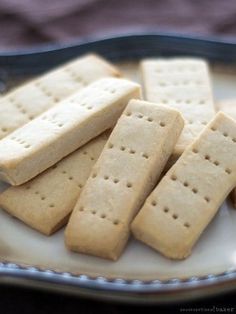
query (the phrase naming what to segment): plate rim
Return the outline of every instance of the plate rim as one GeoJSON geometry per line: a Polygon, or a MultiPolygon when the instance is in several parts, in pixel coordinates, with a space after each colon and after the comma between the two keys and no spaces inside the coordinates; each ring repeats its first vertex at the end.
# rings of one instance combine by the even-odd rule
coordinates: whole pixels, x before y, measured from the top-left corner
{"type": "MultiPolygon", "coordinates": [[[[206,292],[215,294],[220,293],[224,290],[232,290],[236,289],[236,269],[229,269],[221,273],[215,274],[209,274],[205,276],[196,276],[183,279],[179,278],[174,278],[167,280],[161,280],[157,278],[156,280],[129,280],[118,278],[113,279],[104,277],[92,277],[82,274],[75,274],[68,272],[60,272],[49,269],[43,269],[33,266],[26,266],[15,263],[0,260],[0,284],[4,283],[5,279],[13,279],[13,284],[26,280],[28,286],[30,281],[34,281],[38,287],[40,282],[47,285],[55,284],[65,288],[72,288],[72,292],[83,296],[83,288],[87,297],[92,297],[94,292],[100,292],[99,298],[107,298],[110,293],[113,300],[119,300],[131,302],[160,303],[164,303],[167,296],[169,301],[181,300],[184,294],[184,300],[187,296],[187,292],[195,299],[199,296],[204,296],[206,292]]],[[[65,53],[67,58],[76,53],[83,54],[87,49],[87,53],[93,47],[96,53],[96,44],[103,47],[119,44],[126,43],[131,40],[130,45],[136,42],[145,41],[152,43],[153,38],[159,43],[154,49],[160,49],[167,44],[169,48],[177,41],[180,46],[182,45],[194,43],[194,46],[205,47],[202,51],[206,52],[209,59],[223,60],[226,62],[236,62],[236,41],[230,41],[222,39],[219,40],[213,37],[206,38],[193,36],[177,35],[153,32],[147,33],[139,33],[109,37],[94,40],[84,41],[75,44],[53,45],[40,46],[34,47],[29,50],[0,53],[0,67],[5,61],[10,67],[14,67],[14,63],[19,65],[19,60],[37,60],[41,58],[45,60],[45,56],[49,56],[48,60],[65,53]],[[214,49],[218,46],[218,52],[214,49]]],[[[102,54],[111,59],[119,59],[118,53],[116,56],[102,54]]]]}
{"type": "Polygon", "coordinates": [[[33,266],[27,266],[5,261],[0,262],[0,283],[9,283],[15,285],[22,285],[23,281],[27,281],[27,286],[34,286],[37,288],[50,289],[50,285],[57,285],[59,290],[66,291],[69,287],[72,294],[88,297],[94,297],[94,293],[100,293],[94,298],[108,300],[130,302],[135,302],[147,304],[150,303],[161,303],[191,300],[213,295],[221,294],[222,292],[233,291],[236,287],[236,269],[229,269],[218,274],[210,274],[202,276],[194,276],[183,279],[177,278],[173,278],[166,280],[154,279],[156,280],[145,280],[135,279],[129,280],[122,278],[110,278],[98,276],[94,277],[82,274],[75,274],[71,272],[62,272],[51,269],[43,269],[33,266]],[[40,283],[47,284],[47,286],[41,286],[40,283]]]}
{"type": "Polygon", "coordinates": [[[208,35],[184,34],[180,34],[172,32],[163,32],[152,30],[148,31],[139,32],[127,32],[124,34],[118,34],[103,36],[84,37],[79,40],[72,41],[68,41],[63,43],[54,43],[42,44],[27,46],[21,48],[9,50],[0,51],[0,57],[11,57],[27,55],[32,55],[41,53],[45,53],[71,48],[78,46],[105,41],[115,40],[120,39],[128,38],[153,36],[161,38],[170,39],[174,39],[184,41],[193,41],[201,43],[210,43],[219,45],[225,45],[236,46],[236,39],[231,36],[222,36],[218,37],[213,35],[208,35]]]}
{"type": "Polygon", "coordinates": [[[101,54],[112,61],[121,60],[128,57],[135,59],[140,58],[143,54],[147,56],[159,54],[167,56],[172,55],[190,55],[204,57],[214,61],[221,61],[227,63],[236,62],[236,40],[231,39],[217,38],[213,36],[206,37],[200,36],[177,35],[173,33],[168,33],[152,31],[148,32],[140,32],[128,33],[124,35],[106,36],[100,37],[93,39],[83,39],[75,43],[55,44],[33,46],[29,48],[10,51],[0,51],[0,78],[4,78],[5,72],[11,72],[15,75],[31,73],[35,74],[64,62],[76,56],[84,54],[92,51],[96,53],[101,54]]]}

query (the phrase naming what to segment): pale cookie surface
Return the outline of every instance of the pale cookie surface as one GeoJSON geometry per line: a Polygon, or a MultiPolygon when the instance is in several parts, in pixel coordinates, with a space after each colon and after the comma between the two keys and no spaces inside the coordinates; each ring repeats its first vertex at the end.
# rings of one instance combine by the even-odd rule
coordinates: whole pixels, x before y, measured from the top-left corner
{"type": "Polygon", "coordinates": [[[21,86],[0,99],[0,139],[4,137],[18,128],[27,123],[43,112],[47,110],[62,100],[71,95],[92,82],[103,77],[112,76],[120,76],[118,70],[103,59],[95,55],[85,55],[87,56],[80,57],[70,63],[63,65],[52,71],[32,81],[21,86]]]}
{"type": "Polygon", "coordinates": [[[156,102],[158,104],[168,105],[180,111],[185,119],[185,126],[174,151],[176,158],[182,154],[184,150],[198,135],[205,126],[213,117],[215,113],[214,111],[212,90],[209,76],[207,63],[201,59],[175,58],[173,59],[147,59],[142,61],[141,64],[142,78],[144,86],[145,96],[148,101],[156,102]]]}
{"type": "Polygon", "coordinates": [[[47,235],[49,235],[56,231],[66,223],[70,213],[74,207],[81,191],[87,179],[94,164],[98,158],[109,135],[104,133],[65,158],[49,169],[30,181],[18,187],[11,187],[0,194],[0,206],[8,212],[33,228],[47,235]]]}
{"type": "Polygon", "coordinates": [[[236,122],[222,113],[218,113],[200,135],[186,150],[150,195],[146,201],[143,207],[132,223],[132,230],[135,237],[170,258],[177,259],[181,259],[187,257],[191,252],[193,246],[214,216],[229,193],[236,184],[236,122]]]}
{"type": "Polygon", "coordinates": [[[106,130],[113,127],[125,107],[130,99],[140,97],[140,85],[127,80],[112,78],[105,78],[93,83],[79,92],[68,98],[22,127],[18,129],[0,141],[0,178],[4,181],[11,183],[13,185],[19,185],[31,179],[86,143],[106,130]]]}
{"type": "Polygon", "coordinates": [[[96,163],[76,205],[66,230],[66,243],[69,249],[110,259],[115,260],[119,257],[128,239],[129,233],[129,224],[156,183],[158,178],[164,167],[166,162],[172,151],[183,127],[183,119],[177,111],[170,108],[142,101],[131,100],[114,129],[101,155],[96,163]]]}
{"type": "MultiPolygon", "coordinates": [[[[236,99],[225,99],[227,100],[222,100],[217,102],[216,107],[217,110],[222,111],[227,114],[231,117],[236,120],[236,99]]],[[[236,188],[232,191],[231,196],[231,198],[234,206],[236,209],[236,188]]]]}

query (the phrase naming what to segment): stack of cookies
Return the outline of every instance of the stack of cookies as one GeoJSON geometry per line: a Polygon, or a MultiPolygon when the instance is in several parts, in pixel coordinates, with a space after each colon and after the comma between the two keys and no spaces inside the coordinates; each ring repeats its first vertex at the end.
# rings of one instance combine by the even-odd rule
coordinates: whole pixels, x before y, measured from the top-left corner
{"type": "MultiPolygon", "coordinates": [[[[118,68],[102,58],[93,54],[80,57],[18,88],[0,99],[0,179],[12,185],[0,195],[0,207],[32,228],[48,236],[65,226],[65,244],[69,250],[113,260],[117,260],[124,250],[131,233],[139,240],[171,259],[183,259],[190,255],[193,247],[226,198],[236,185],[236,131],[235,112],[230,112],[228,103],[218,103],[216,115],[208,66],[204,60],[187,58],[157,59],[141,60],[142,86],[123,77],[118,68]]],[[[236,188],[231,194],[236,204],[236,188]]]]}

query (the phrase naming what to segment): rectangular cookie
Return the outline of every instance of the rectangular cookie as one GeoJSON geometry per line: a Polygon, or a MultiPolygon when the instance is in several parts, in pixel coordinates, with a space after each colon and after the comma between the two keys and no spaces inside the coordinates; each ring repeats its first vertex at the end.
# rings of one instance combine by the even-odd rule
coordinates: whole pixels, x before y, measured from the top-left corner
{"type": "Polygon", "coordinates": [[[132,223],[132,232],[137,239],[145,243],[169,258],[176,259],[181,259],[187,257],[191,252],[192,248],[204,230],[210,222],[229,193],[236,184],[236,124],[234,120],[220,112],[215,117],[207,126],[194,142],[190,145],[149,196],[141,210],[132,223]]]}
{"type": "Polygon", "coordinates": [[[104,78],[93,83],[49,110],[17,130],[7,136],[0,141],[0,178],[4,181],[8,182],[13,185],[19,185],[31,179],[86,143],[114,125],[130,99],[140,97],[140,86],[130,81],[116,78],[104,78]]]}
{"type": "Polygon", "coordinates": [[[49,235],[55,232],[67,222],[70,214],[75,205],[81,191],[87,179],[94,164],[98,158],[109,135],[104,133],[88,143],[30,181],[20,186],[9,188],[0,194],[0,207],[5,210],[13,216],[19,219],[28,225],[44,234],[49,235]]]}
{"type": "Polygon", "coordinates": [[[209,121],[213,118],[215,113],[214,109],[212,89],[207,64],[204,60],[187,58],[174,58],[172,59],[146,59],[141,62],[141,69],[144,88],[145,96],[148,101],[156,102],[158,104],[168,105],[180,111],[185,119],[185,127],[178,141],[174,151],[175,159],[181,155],[185,149],[198,135],[209,121]]]}
{"type": "Polygon", "coordinates": [[[56,69],[45,74],[32,81],[21,86],[0,99],[0,139],[4,137],[36,117],[56,104],[60,101],[73,94],[94,81],[103,77],[112,76],[120,76],[120,74],[116,67],[113,66],[101,57],[91,54],[89,54],[78,58],[66,64],[60,66],[56,69]]]}
{"type": "Polygon", "coordinates": [[[119,257],[129,237],[129,225],[145,199],[155,185],[174,147],[183,127],[184,122],[179,112],[170,108],[138,100],[131,100],[118,122],[92,171],[76,205],[66,229],[66,245],[71,250],[114,260],[119,257]]]}
{"type": "MultiPolygon", "coordinates": [[[[222,111],[227,114],[231,117],[236,120],[236,99],[227,99],[219,101],[216,103],[216,107],[217,111],[222,111]]],[[[233,205],[236,209],[236,188],[235,188],[230,195],[232,200],[233,205]]]]}

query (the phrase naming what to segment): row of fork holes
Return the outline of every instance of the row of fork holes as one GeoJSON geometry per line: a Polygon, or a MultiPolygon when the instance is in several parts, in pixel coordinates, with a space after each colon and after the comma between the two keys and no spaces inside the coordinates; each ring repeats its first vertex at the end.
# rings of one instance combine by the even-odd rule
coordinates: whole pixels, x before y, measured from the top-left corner
{"type": "MultiPolygon", "coordinates": [[[[74,180],[74,177],[70,175],[68,178],[69,182],[70,181],[74,180]]],[[[62,170],[61,173],[63,174],[67,174],[67,171],[66,170],[62,170]]],[[[89,157],[91,161],[93,161],[96,159],[92,156],[89,157]]],[[[80,189],[84,187],[83,186],[82,184],[78,184],[78,186],[80,189]]],[[[83,155],[87,155],[88,154],[87,151],[83,151],[83,155]]],[[[50,168],[55,169],[57,168],[57,165],[55,165],[50,168]]]]}
{"type": "Polygon", "coordinates": [[[52,119],[54,118],[51,118],[51,119],[45,116],[43,116],[42,119],[43,120],[47,121],[58,126],[59,127],[63,127],[64,124],[63,123],[59,123],[56,121],[52,119]]]}
{"type": "MultiPolygon", "coordinates": [[[[136,151],[134,149],[130,149],[122,145],[121,147],[120,145],[119,149],[122,151],[126,151],[130,154],[136,154],[136,151]]],[[[145,153],[142,153],[142,157],[145,157],[143,158],[148,159],[149,157],[149,155],[145,153]]],[[[114,146],[111,142],[110,144],[109,142],[108,147],[110,149],[114,148],[114,146]]]]}
{"type": "MultiPolygon", "coordinates": [[[[113,225],[117,225],[116,226],[120,224],[118,223],[120,223],[118,219],[115,219],[111,221],[113,224],[113,225]]],[[[106,214],[105,213],[101,213],[100,216],[101,219],[105,219],[109,220],[106,218],[108,218],[106,214]]],[[[92,210],[89,212],[93,215],[95,215],[99,214],[96,210],[92,210]]],[[[79,209],[80,212],[84,212],[85,210],[83,206],[82,205],[79,209]]]]}
{"type": "MultiPolygon", "coordinates": [[[[116,225],[120,224],[119,223],[119,220],[115,219],[117,220],[113,220],[113,224],[116,225]]],[[[105,219],[107,218],[106,214],[102,214],[101,213],[100,218],[105,219]]],[[[114,177],[113,181],[116,185],[119,181],[119,179],[115,178],[114,177]]],[[[102,178],[104,178],[104,180],[109,180],[109,176],[106,175],[102,178]]],[[[126,186],[129,188],[132,187],[132,184],[128,182],[126,186]]],[[[98,214],[97,213],[97,211],[93,210],[89,212],[91,212],[94,215],[98,214]]],[[[97,176],[97,174],[93,173],[92,176],[92,178],[96,178],[97,176]]],[[[84,211],[84,207],[80,207],[80,211],[84,211]]],[[[88,153],[85,151],[82,153],[86,155],[88,153]]],[[[94,159],[94,158],[92,159],[92,158],[91,156],[91,160],[95,160],[94,159]]],[[[115,90],[114,91],[115,93],[115,90]]]]}
{"type": "MultiPolygon", "coordinates": [[[[27,110],[23,108],[22,104],[21,104],[16,100],[14,99],[16,98],[10,97],[8,98],[11,103],[18,108],[18,109],[22,114],[27,115],[29,120],[32,120],[36,117],[32,115],[28,115],[27,110]]],[[[1,130],[4,132],[3,130],[4,128],[1,130]]]]}
{"type": "Polygon", "coordinates": [[[86,108],[88,110],[92,110],[93,108],[93,106],[89,105],[88,106],[86,102],[83,102],[78,104],[78,100],[75,98],[76,99],[71,99],[72,104],[73,103],[77,103],[75,104],[80,105],[82,107],[86,108]]]}
{"type": "Polygon", "coordinates": [[[115,94],[116,90],[116,89],[110,86],[111,87],[106,87],[105,86],[104,91],[108,92],[112,94],[115,94]]]}
{"type": "MultiPolygon", "coordinates": [[[[84,155],[88,155],[88,152],[87,151],[83,151],[82,155],[83,154],[84,155]]],[[[90,156],[90,160],[93,161],[96,159],[92,156],[90,156]]]]}
{"type": "MultiPolygon", "coordinates": [[[[118,220],[114,220],[113,223],[114,225],[118,225],[119,223],[119,221],[118,220]]],[[[40,196],[40,197],[42,201],[46,199],[46,197],[44,196],[40,196]]],[[[114,179],[113,181],[114,183],[118,183],[119,181],[118,179],[114,179]]],[[[74,177],[70,176],[69,175],[68,180],[73,180],[73,178],[74,177]]],[[[127,187],[132,187],[132,184],[128,183],[127,182],[127,187]]],[[[102,213],[101,218],[106,218],[106,216],[107,215],[103,214],[102,213]]],[[[107,180],[110,178],[108,176],[104,176],[104,179],[107,180]]],[[[37,195],[40,195],[39,191],[35,191],[36,196],[37,195]]],[[[53,204],[48,205],[52,208],[53,207],[55,207],[55,205],[53,204]]],[[[51,167],[54,169],[57,168],[57,165],[55,165],[51,167]]],[[[78,187],[81,188],[84,186],[80,184],[79,183],[78,187]]],[[[61,172],[64,174],[68,173],[64,170],[61,172]]],[[[27,186],[26,188],[27,190],[30,189],[30,186],[27,186]]],[[[96,214],[96,212],[94,211],[91,212],[94,214],[96,214]]],[[[95,158],[91,159],[94,160],[94,159],[95,158]]],[[[86,151],[85,153],[87,153],[86,151]]]]}
{"type": "Polygon", "coordinates": [[[201,67],[193,66],[177,66],[173,67],[163,67],[165,68],[160,67],[156,67],[155,70],[156,73],[164,73],[162,72],[167,73],[180,72],[182,73],[184,71],[191,72],[195,72],[201,70],[201,67]]]}
{"type": "MultiPolygon", "coordinates": [[[[171,213],[170,212],[169,208],[165,206],[162,210],[163,210],[163,212],[167,214],[167,213],[171,213]]],[[[178,214],[174,213],[173,212],[172,217],[174,220],[175,220],[179,218],[178,214]]],[[[155,207],[156,205],[157,207],[157,202],[154,200],[152,200],[151,205],[155,207]]],[[[185,222],[184,225],[184,227],[189,228],[190,228],[190,224],[187,222],[185,222]]]]}
{"type": "Polygon", "coordinates": [[[207,101],[203,99],[197,100],[199,101],[188,99],[161,99],[160,102],[164,104],[173,104],[174,101],[177,104],[193,104],[195,105],[196,103],[200,105],[203,105],[207,103],[207,101]]]}
{"type": "MultiPolygon", "coordinates": [[[[69,181],[73,181],[74,179],[75,178],[71,175],[69,175],[68,178],[69,181]]],[[[81,189],[83,188],[83,185],[79,183],[77,186],[81,189]]],[[[63,174],[67,174],[67,171],[66,170],[62,170],[61,173],[63,174]]],[[[55,169],[57,168],[57,165],[55,165],[50,168],[55,169]]],[[[91,160],[94,160],[93,156],[92,158],[91,156],[91,160]]]]}
{"type": "MultiPolygon", "coordinates": [[[[42,201],[46,200],[46,196],[40,194],[40,192],[36,190],[34,193],[34,194],[39,196],[42,201]]],[[[55,204],[54,203],[50,203],[49,206],[50,208],[54,208],[55,206],[55,204]]],[[[30,190],[31,188],[30,184],[29,186],[28,184],[26,187],[26,190],[30,190]]]]}
{"type": "MultiPolygon", "coordinates": [[[[89,110],[93,109],[93,106],[89,105],[85,102],[83,102],[79,104],[80,106],[85,108],[89,110]]],[[[111,93],[112,94],[114,94],[116,92],[115,88],[108,87],[103,89],[105,90],[103,91],[107,91],[111,93]]],[[[77,103],[77,99],[73,99],[70,101],[77,103]]]]}
{"type": "MultiPolygon", "coordinates": [[[[199,123],[199,121],[187,120],[186,121],[187,123],[191,125],[192,124],[199,123]]],[[[202,121],[201,123],[200,121],[200,124],[205,125],[207,125],[207,122],[206,121],[202,121]]]]}
{"type": "MultiPolygon", "coordinates": [[[[111,181],[115,184],[119,183],[121,181],[117,178],[111,178],[107,175],[104,175],[103,178],[105,181],[109,180],[111,181]]],[[[131,182],[127,182],[126,185],[127,188],[131,188],[133,186],[131,182]]],[[[97,176],[96,172],[95,174],[94,172],[92,175],[92,178],[96,178],[97,176]]]]}
{"type": "MultiPolygon", "coordinates": [[[[152,117],[145,117],[143,114],[139,113],[138,113],[136,117],[140,119],[146,119],[146,121],[151,122],[153,122],[154,121],[152,117]]],[[[161,127],[165,127],[166,125],[165,123],[161,121],[159,124],[161,127]]],[[[127,116],[131,116],[132,114],[131,112],[127,112],[126,115],[127,116]]]]}
{"type": "Polygon", "coordinates": [[[157,82],[158,85],[162,87],[173,86],[189,85],[192,84],[196,85],[200,85],[204,84],[204,82],[200,80],[193,81],[189,80],[185,80],[183,81],[178,81],[168,82],[168,83],[165,81],[161,81],[157,82]]]}
{"type": "MultiPolygon", "coordinates": [[[[191,188],[189,183],[186,181],[183,182],[179,181],[179,182],[183,184],[183,186],[188,188],[192,190],[191,191],[195,194],[198,194],[198,189],[194,187],[192,188],[191,188]]],[[[173,174],[171,176],[171,180],[173,181],[177,181],[177,176],[173,174]]],[[[210,198],[207,196],[205,196],[204,199],[208,204],[210,202],[210,198]]]]}
{"type": "Polygon", "coordinates": [[[116,92],[116,91],[115,87],[111,86],[112,85],[108,86],[102,86],[100,85],[102,84],[98,83],[91,86],[91,87],[95,89],[95,90],[99,90],[100,92],[102,91],[107,92],[111,94],[115,94],[116,92]]]}
{"type": "MultiPolygon", "coordinates": [[[[74,177],[70,175],[69,177],[68,175],[68,180],[70,181],[74,180],[74,177]]],[[[42,195],[40,197],[42,201],[46,199],[46,197],[42,195]]],[[[63,174],[67,174],[67,171],[66,170],[62,170],[61,173],[63,174]]],[[[83,185],[81,184],[76,185],[81,189],[83,188],[83,185]]],[[[40,192],[36,190],[34,193],[34,194],[39,195],[40,195],[40,192]]],[[[27,190],[31,189],[31,187],[32,186],[28,185],[26,187],[27,190]]],[[[50,168],[55,169],[57,168],[57,165],[55,165],[50,168]]],[[[54,207],[53,203],[51,206],[50,204],[50,207],[54,207]]]]}
{"type": "MultiPolygon", "coordinates": [[[[210,156],[211,155],[205,154],[204,157],[204,159],[215,165],[215,166],[219,166],[220,164],[220,162],[216,160],[212,160],[210,156]]],[[[228,168],[225,168],[224,170],[227,174],[231,174],[232,171],[228,168]]],[[[199,152],[197,148],[194,148],[192,149],[193,153],[198,154],[199,152]]]]}
{"type": "Polygon", "coordinates": [[[47,87],[44,87],[40,81],[36,81],[38,82],[35,82],[35,86],[41,90],[43,94],[44,94],[48,97],[52,99],[54,103],[57,103],[61,100],[52,94],[54,93],[52,93],[45,88],[47,87]]]}
{"type": "Polygon", "coordinates": [[[66,69],[65,67],[65,72],[66,72],[71,76],[73,80],[77,81],[79,83],[84,86],[88,85],[88,83],[83,80],[85,79],[83,79],[75,72],[71,68],[67,67],[66,69]]]}
{"type": "Polygon", "coordinates": [[[21,139],[14,136],[12,136],[11,139],[12,140],[22,145],[24,145],[24,148],[29,148],[32,146],[25,141],[21,139]]]}
{"type": "MultiPolygon", "coordinates": [[[[235,143],[236,143],[236,138],[232,138],[230,137],[228,133],[226,132],[221,133],[222,132],[220,132],[222,135],[227,138],[227,137],[231,138],[231,140],[235,143]]],[[[217,131],[217,128],[213,126],[212,125],[211,129],[213,132],[217,131]]]]}

